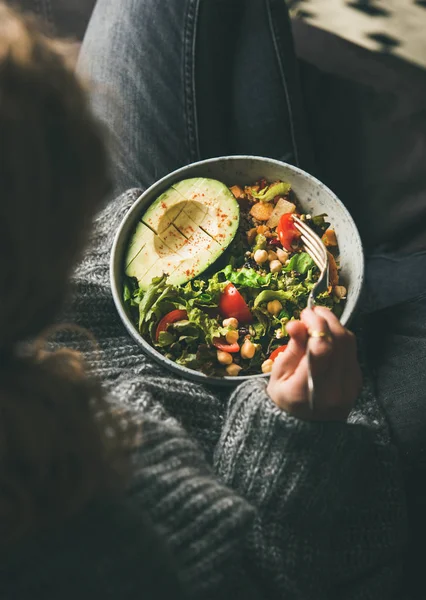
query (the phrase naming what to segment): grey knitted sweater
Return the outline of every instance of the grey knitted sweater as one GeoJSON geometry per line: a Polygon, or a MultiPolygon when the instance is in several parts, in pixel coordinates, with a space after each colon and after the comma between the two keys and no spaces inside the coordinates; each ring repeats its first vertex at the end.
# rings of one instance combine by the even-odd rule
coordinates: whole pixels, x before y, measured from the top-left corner
{"type": "MultiPolygon", "coordinates": [[[[239,386],[231,394],[177,378],[150,361],[127,335],[116,314],[110,294],[108,267],[110,248],[118,224],[139,193],[135,189],[109,204],[97,219],[92,246],[76,273],[73,305],[67,318],[92,331],[101,345],[102,355],[87,352],[88,361],[114,399],[132,408],[144,422],[141,444],[134,457],[134,474],[127,498],[134,510],[148,514],[173,556],[188,597],[234,597],[254,598],[372,600],[392,598],[397,590],[406,528],[404,499],[397,453],[389,439],[385,422],[372,394],[366,389],[347,423],[311,423],[299,421],[280,411],[268,398],[263,380],[239,386]]],[[[13,558],[0,577],[1,598],[136,598],[140,589],[138,562],[140,558],[139,539],[129,522],[127,502],[114,507],[114,526],[111,539],[104,533],[113,527],[99,510],[90,527],[65,524],[60,536],[50,536],[34,543],[13,558]]]]}

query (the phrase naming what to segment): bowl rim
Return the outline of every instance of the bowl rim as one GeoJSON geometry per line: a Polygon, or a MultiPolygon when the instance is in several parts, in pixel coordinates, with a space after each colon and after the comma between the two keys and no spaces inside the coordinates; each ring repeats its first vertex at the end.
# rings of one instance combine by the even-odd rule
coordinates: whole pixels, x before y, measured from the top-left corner
{"type": "Polygon", "coordinates": [[[359,303],[365,277],[365,260],[361,238],[357,227],[349,211],[343,203],[330,188],[314,176],[300,168],[280,160],[254,155],[241,155],[226,155],[205,159],[187,164],[167,174],[152,184],[137,197],[121,221],[115,234],[111,250],[109,269],[110,283],[113,301],[120,318],[129,334],[144,351],[149,356],[159,364],[166,367],[171,371],[184,378],[206,384],[226,387],[238,385],[243,382],[260,378],[264,379],[268,378],[270,374],[262,374],[235,376],[213,377],[177,364],[164,356],[159,351],[149,344],[132,323],[122,302],[121,285],[121,277],[116,275],[117,266],[119,250],[123,231],[146,196],[158,188],[165,189],[178,179],[180,174],[184,175],[189,169],[226,161],[258,161],[286,168],[312,181],[315,185],[328,193],[340,207],[354,227],[356,243],[361,265],[361,273],[359,290],[351,314],[342,323],[345,327],[349,324],[359,303]]]}

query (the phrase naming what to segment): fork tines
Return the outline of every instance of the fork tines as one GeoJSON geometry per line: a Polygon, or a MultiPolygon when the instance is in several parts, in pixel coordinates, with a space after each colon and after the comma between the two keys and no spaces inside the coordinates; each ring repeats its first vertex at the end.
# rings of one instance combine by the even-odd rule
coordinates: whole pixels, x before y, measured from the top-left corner
{"type": "Polygon", "coordinates": [[[320,270],[323,271],[327,264],[328,260],[326,248],[320,238],[309,226],[296,216],[293,216],[295,226],[301,234],[301,239],[305,247],[306,252],[310,255],[320,270]]]}

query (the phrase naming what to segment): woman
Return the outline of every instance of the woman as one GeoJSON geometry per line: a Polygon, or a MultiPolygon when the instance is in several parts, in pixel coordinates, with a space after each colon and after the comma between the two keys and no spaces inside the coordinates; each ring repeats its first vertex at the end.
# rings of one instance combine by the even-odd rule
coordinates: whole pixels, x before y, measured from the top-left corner
{"type": "MultiPolygon", "coordinates": [[[[405,516],[398,461],[374,398],[366,391],[354,407],[361,381],[354,339],[325,308],[306,312],[288,328],[291,338],[287,351],[276,362],[268,385],[261,381],[238,387],[228,399],[197,384],[175,379],[145,358],[124,333],[111,303],[108,282],[108,253],[116,227],[140,190],[163,172],[210,150],[202,144],[222,145],[221,132],[230,137],[226,127],[212,129],[207,105],[195,105],[194,73],[206,77],[197,98],[220,103],[210,92],[222,62],[209,56],[210,41],[204,34],[215,16],[218,36],[231,27],[236,36],[229,44],[238,65],[244,48],[240,36],[255,24],[262,60],[249,67],[279,82],[278,94],[258,100],[277,115],[275,151],[301,161],[297,115],[290,121],[288,74],[277,33],[289,25],[281,3],[170,2],[160,8],[155,2],[99,0],[83,48],[81,68],[89,69],[99,92],[93,104],[120,142],[121,153],[115,166],[116,186],[128,189],[96,217],[91,244],[73,278],[73,301],[67,316],[82,329],[91,329],[101,349],[87,348],[83,358],[76,350],[85,347],[74,332],[61,334],[68,348],[48,352],[43,334],[66,299],[69,275],[85,244],[93,216],[109,188],[107,157],[99,130],[81,88],[52,45],[34,27],[0,4],[0,261],[4,282],[0,292],[1,404],[0,522],[2,527],[0,589],[2,598],[151,597],[339,598],[391,598],[397,584],[405,535],[405,516]],[[308,343],[313,355],[318,407],[313,414],[307,408],[306,350],[308,343]],[[110,90],[119,90],[127,110],[122,113],[110,90]],[[143,82],[140,69],[149,63],[153,78],[143,82]],[[279,118],[283,91],[287,108],[282,124],[279,118]],[[104,380],[103,389],[86,373],[90,370],[104,380]],[[211,59],[210,79],[206,76],[205,58],[211,59]]],[[[235,141],[252,153],[257,135],[268,133],[265,123],[249,120],[250,96],[232,118],[235,141]]],[[[235,99],[242,93],[238,74],[248,77],[243,60],[235,78],[235,99]]],[[[220,124],[220,112],[210,116],[220,124]]]]}

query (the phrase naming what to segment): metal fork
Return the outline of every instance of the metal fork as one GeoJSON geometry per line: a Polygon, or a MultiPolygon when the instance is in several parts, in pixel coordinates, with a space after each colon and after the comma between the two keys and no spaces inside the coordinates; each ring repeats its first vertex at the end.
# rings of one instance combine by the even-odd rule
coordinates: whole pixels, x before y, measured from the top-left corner
{"type": "MultiPolygon", "coordinates": [[[[305,251],[309,254],[321,272],[319,278],[311,290],[308,297],[307,304],[307,308],[312,308],[315,304],[315,299],[318,294],[327,290],[329,285],[329,261],[326,248],[321,239],[308,225],[296,216],[293,216],[295,226],[301,234],[301,240],[304,246],[305,251]]],[[[314,407],[314,383],[312,375],[311,360],[310,350],[308,345],[307,349],[309,405],[312,411],[314,407]]]]}

